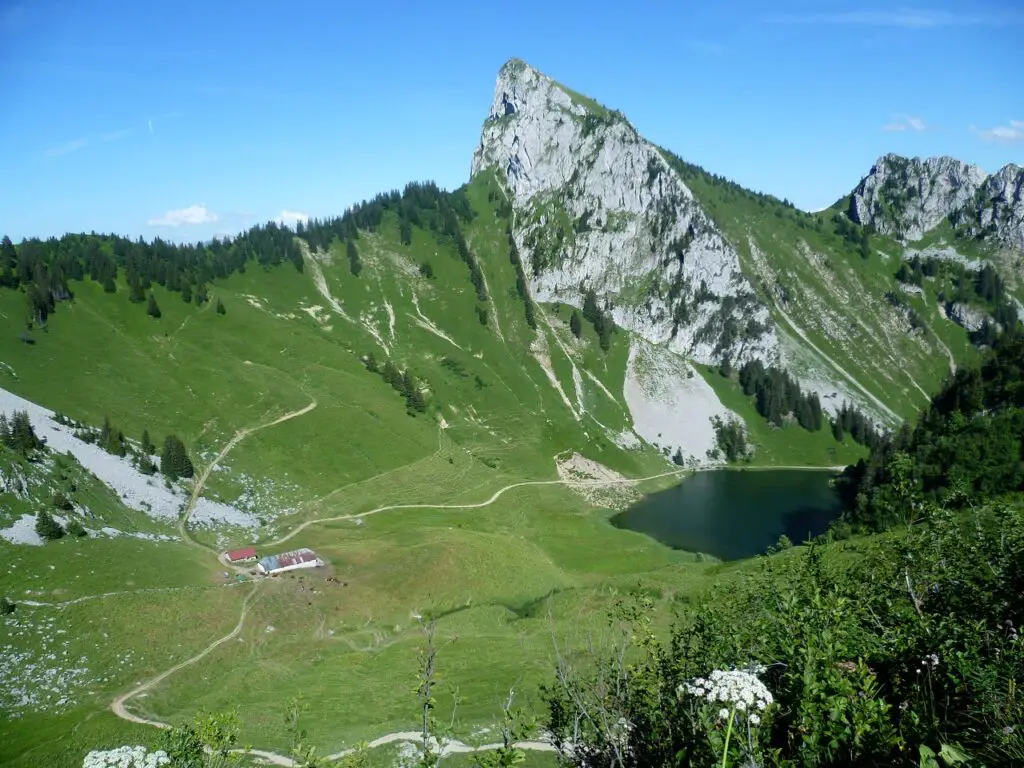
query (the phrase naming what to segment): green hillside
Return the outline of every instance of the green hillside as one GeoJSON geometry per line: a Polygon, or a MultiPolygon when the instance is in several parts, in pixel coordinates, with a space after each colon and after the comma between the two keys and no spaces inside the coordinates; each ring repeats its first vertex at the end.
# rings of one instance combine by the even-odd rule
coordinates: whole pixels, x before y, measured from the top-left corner
{"type": "MultiPolygon", "coordinates": [[[[161,517],[99,480],[69,453],[0,436],[0,765],[78,768],[89,749],[159,742],[162,726],[185,727],[200,713],[237,713],[237,744],[288,755],[299,729],[285,721],[291,699],[303,699],[302,738],[322,755],[421,727],[426,627],[436,631],[438,688],[423,694],[464,744],[494,741],[509,692],[557,738],[572,731],[560,717],[593,701],[540,692],[575,664],[580,686],[605,663],[608,644],[624,643],[618,688],[598,679],[586,692],[652,726],[636,764],[667,764],[721,753],[721,716],[707,744],[676,744],[660,729],[698,663],[721,667],[785,657],[788,670],[775,678],[787,707],[760,746],[780,764],[882,764],[904,748],[941,747],[942,718],[917,699],[901,710],[899,697],[925,694],[902,677],[888,690],[882,665],[904,674],[939,645],[945,627],[989,695],[1007,670],[1002,624],[998,655],[971,645],[968,619],[942,625],[944,604],[920,602],[898,557],[956,540],[973,492],[986,507],[976,549],[958,553],[958,568],[984,549],[994,566],[978,575],[976,621],[1021,621],[1016,602],[991,597],[1013,585],[1015,562],[998,538],[1019,535],[1019,371],[996,354],[1020,357],[1008,312],[1018,284],[985,270],[906,260],[902,245],[853,224],[834,210],[809,215],[771,196],[752,193],[665,152],[663,156],[740,257],[742,271],[768,311],[736,330],[732,309],[755,298],[689,286],[718,306],[707,329],[755,343],[770,330],[782,341],[779,363],[696,364],[615,324],[614,311],[685,287],[631,274],[616,306],[581,283],[579,305],[535,299],[531,286],[590,225],[553,197],[531,211],[532,239],[520,239],[504,175],[490,168],[453,193],[424,182],[365,201],[335,219],[256,227],[232,239],[184,246],[89,234],[0,244],[0,389],[104,434],[95,446],[114,470],[171,494],[172,512],[161,517]],[[637,349],[648,378],[681,397],[672,408],[707,402],[752,454],[735,462],[760,467],[842,467],[846,515],[821,542],[727,564],[612,526],[608,518],[643,495],[668,488],[715,451],[689,461],[639,437],[637,349]],[[264,578],[220,558],[221,551],[250,544],[262,555],[314,548],[326,567],[264,578]],[[146,464],[179,438],[195,470],[175,479],[146,464]],[[955,302],[1007,321],[970,334],[946,315],[955,302]],[[834,647],[784,643],[792,628],[837,631],[834,647]],[[1005,414],[941,406],[986,400],[992,380],[1009,382],[992,400],[1005,414]],[[896,429],[930,407],[928,420],[893,437],[875,428],[868,413],[896,429]],[[705,642],[693,655],[677,617],[705,642]],[[893,726],[891,713],[910,708],[917,722],[893,726]],[[984,385],[969,370],[985,354],[984,385]],[[958,473],[956,485],[938,479],[946,469],[958,473]],[[900,626],[899,649],[885,639],[900,626]]],[[[970,709],[960,680],[948,684],[944,716],[959,727],[979,711],[1004,728],[1021,710],[970,709]]],[[[610,764],[617,731],[590,719],[579,754],[610,764]]],[[[591,133],[625,122],[624,116],[566,88],[591,133]]],[[[602,234],[617,234],[636,222],[603,211],[602,234]]],[[[391,741],[371,754],[371,765],[397,757],[391,741]]],[[[944,563],[928,559],[944,589],[954,588],[944,563]]],[[[555,765],[550,751],[522,756],[529,765],[555,765]]]]}

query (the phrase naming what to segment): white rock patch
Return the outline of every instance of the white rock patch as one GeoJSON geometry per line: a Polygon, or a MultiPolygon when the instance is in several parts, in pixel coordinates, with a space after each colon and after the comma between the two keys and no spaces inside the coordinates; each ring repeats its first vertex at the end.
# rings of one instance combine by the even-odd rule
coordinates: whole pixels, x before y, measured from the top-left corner
{"type": "Polygon", "coordinates": [[[664,348],[655,346],[635,337],[631,343],[624,389],[624,397],[633,419],[635,433],[648,442],[661,448],[668,448],[670,453],[680,450],[684,459],[691,457],[701,463],[708,463],[707,452],[715,447],[716,442],[711,417],[716,416],[726,419],[733,415],[719,400],[713,389],[681,358],[664,348]]]}
{"type": "Polygon", "coordinates": [[[23,514],[20,519],[16,521],[10,526],[0,530],[0,537],[13,544],[20,544],[36,546],[42,546],[44,542],[40,536],[36,533],[35,528],[36,518],[28,514],[23,514]]]}

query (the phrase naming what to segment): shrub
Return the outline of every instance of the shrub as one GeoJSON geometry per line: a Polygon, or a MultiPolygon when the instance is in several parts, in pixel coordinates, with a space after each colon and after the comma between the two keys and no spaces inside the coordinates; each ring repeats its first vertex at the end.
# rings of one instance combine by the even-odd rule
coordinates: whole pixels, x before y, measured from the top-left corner
{"type": "Polygon", "coordinates": [[[57,540],[64,536],[65,531],[61,525],[46,511],[40,511],[37,516],[35,530],[40,537],[47,541],[57,540]]]}
{"type": "Polygon", "coordinates": [[[13,613],[17,605],[6,597],[0,597],[0,615],[7,615],[13,613]]]}
{"type": "Polygon", "coordinates": [[[81,538],[82,537],[86,537],[88,532],[80,521],[76,520],[72,520],[67,523],[66,531],[68,535],[81,538]]]}

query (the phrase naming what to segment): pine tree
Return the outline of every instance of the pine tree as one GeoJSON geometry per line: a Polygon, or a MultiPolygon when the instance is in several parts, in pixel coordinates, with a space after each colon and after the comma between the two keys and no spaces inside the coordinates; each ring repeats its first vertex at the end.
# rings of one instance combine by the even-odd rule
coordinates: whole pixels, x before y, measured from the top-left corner
{"type": "Polygon", "coordinates": [[[365,361],[365,365],[367,370],[372,373],[379,373],[379,367],[375,357],[372,352],[367,355],[365,361]]]}
{"type": "Polygon", "coordinates": [[[194,468],[183,443],[178,437],[172,434],[167,436],[161,454],[161,471],[168,479],[173,480],[180,478],[191,478],[194,474],[194,468]]]}
{"type": "Polygon", "coordinates": [[[216,303],[216,310],[215,310],[218,314],[223,315],[227,313],[221,299],[218,296],[216,303]]]}
{"type": "Polygon", "coordinates": [[[723,358],[718,370],[720,375],[725,378],[730,378],[732,374],[733,369],[728,355],[723,357],[723,358]]]}
{"type": "Polygon", "coordinates": [[[843,425],[841,419],[837,417],[832,423],[832,433],[835,440],[841,443],[844,441],[845,435],[843,425]]]}
{"type": "Polygon", "coordinates": [[[142,474],[149,475],[153,475],[156,471],[156,466],[149,454],[144,454],[139,457],[137,464],[137,468],[142,474]]]}
{"type": "Polygon", "coordinates": [[[57,540],[63,537],[65,532],[61,525],[45,510],[38,513],[35,526],[36,533],[42,538],[47,541],[57,540]]]}
{"type": "Polygon", "coordinates": [[[199,283],[194,296],[194,302],[196,306],[200,306],[208,301],[207,289],[204,283],[199,283]]]}
{"type": "Polygon", "coordinates": [[[184,303],[191,303],[192,299],[192,292],[190,283],[188,281],[184,281],[181,286],[181,298],[184,303]]]}
{"type": "Polygon", "coordinates": [[[11,428],[5,413],[0,413],[0,444],[10,448],[13,447],[11,428]]]}
{"type": "Polygon", "coordinates": [[[385,381],[394,388],[401,379],[401,374],[393,363],[389,359],[385,364],[382,370],[382,376],[385,381]]]}
{"type": "Polygon", "coordinates": [[[141,438],[141,449],[144,455],[152,455],[155,451],[155,446],[152,442],[148,430],[144,429],[141,438]]]}
{"type": "Polygon", "coordinates": [[[350,270],[353,275],[358,277],[362,269],[362,265],[357,248],[353,239],[347,239],[346,247],[347,257],[349,262],[350,270]]]}
{"type": "Polygon", "coordinates": [[[571,314],[569,323],[571,331],[576,338],[580,338],[582,331],[582,323],[579,315],[574,309],[571,314]]]}
{"type": "Polygon", "coordinates": [[[32,451],[42,448],[43,444],[34,431],[26,411],[14,411],[10,424],[10,446],[23,455],[27,455],[32,451]]]}
{"type": "Polygon", "coordinates": [[[158,319],[161,317],[161,312],[159,308],[154,294],[150,292],[147,313],[152,317],[158,319]]]}

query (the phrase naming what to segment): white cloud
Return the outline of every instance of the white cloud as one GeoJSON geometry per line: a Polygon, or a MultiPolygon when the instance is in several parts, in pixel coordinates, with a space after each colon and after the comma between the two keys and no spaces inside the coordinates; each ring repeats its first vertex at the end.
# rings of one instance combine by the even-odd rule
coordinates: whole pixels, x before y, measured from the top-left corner
{"type": "Polygon", "coordinates": [[[985,141],[1000,143],[1009,143],[1024,142],[1024,120],[1010,120],[1008,125],[995,127],[990,129],[982,130],[972,126],[972,130],[980,136],[985,141]]]}
{"type": "Polygon", "coordinates": [[[45,154],[50,157],[56,157],[72,153],[88,146],[90,140],[86,137],[81,137],[54,148],[47,150],[45,154]]]}
{"type": "Polygon", "coordinates": [[[165,226],[176,227],[184,225],[196,225],[215,222],[219,220],[219,216],[215,213],[208,210],[204,204],[196,204],[183,209],[170,210],[161,216],[149,219],[147,223],[151,226],[165,226]]]}
{"type": "Polygon", "coordinates": [[[907,131],[922,132],[928,130],[927,124],[924,118],[907,115],[896,116],[896,120],[883,126],[882,130],[888,132],[902,132],[907,131]]]}
{"type": "Polygon", "coordinates": [[[305,223],[310,219],[309,215],[301,212],[284,209],[278,217],[274,221],[281,226],[293,227],[299,222],[305,223]]]}
{"type": "Polygon", "coordinates": [[[100,139],[105,142],[116,141],[127,137],[131,135],[132,131],[129,127],[128,129],[123,129],[106,133],[100,139]]]}

